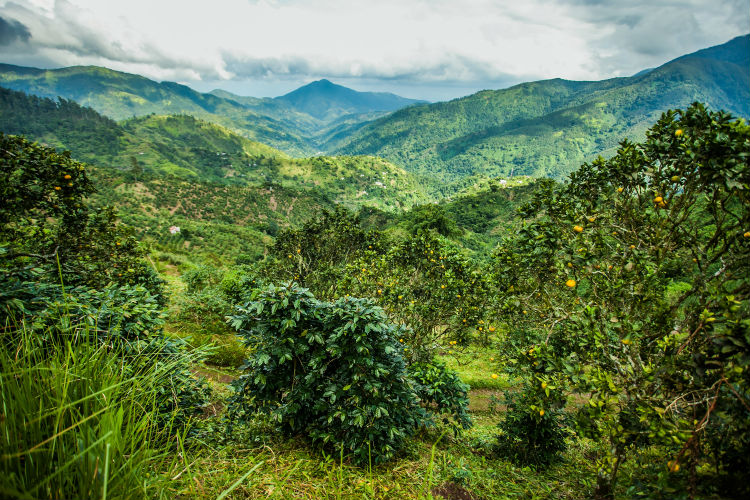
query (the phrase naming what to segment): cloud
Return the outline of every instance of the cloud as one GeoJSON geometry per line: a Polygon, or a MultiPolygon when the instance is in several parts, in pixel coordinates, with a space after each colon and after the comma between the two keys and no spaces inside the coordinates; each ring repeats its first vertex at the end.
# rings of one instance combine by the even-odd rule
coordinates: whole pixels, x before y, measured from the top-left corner
{"type": "Polygon", "coordinates": [[[31,34],[27,27],[21,23],[13,19],[9,19],[7,20],[0,16],[0,46],[4,46],[19,42],[27,42],[31,38],[31,34]]]}
{"type": "Polygon", "coordinates": [[[394,91],[394,85],[469,88],[500,87],[507,84],[547,78],[598,79],[631,74],[695,50],[714,45],[750,31],[750,17],[745,0],[631,0],[627,2],[607,0],[397,0],[214,0],[209,4],[200,0],[104,2],[97,0],[0,0],[0,15],[10,29],[3,25],[1,35],[14,43],[14,50],[5,55],[5,62],[46,67],[91,64],[142,74],[151,78],[190,82],[280,82],[280,86],[323,77],[362,82],[394,91]]]}
{"type": "Polygon", "coordinates": [[[750,32],[750,12],[746,0],[726,0],[716,1],[694,0],[631,0],[627,2],[612,0],[559,0],[570,7],[571,14],[591,24],[607,27],[598,34],[590,37],[589,42],[593,55],[592,62],[600,66],[602,74],[617,76],[626,75],[639,70],[660,65],[676,57],[727,41],[736,36],[750,32]]]}

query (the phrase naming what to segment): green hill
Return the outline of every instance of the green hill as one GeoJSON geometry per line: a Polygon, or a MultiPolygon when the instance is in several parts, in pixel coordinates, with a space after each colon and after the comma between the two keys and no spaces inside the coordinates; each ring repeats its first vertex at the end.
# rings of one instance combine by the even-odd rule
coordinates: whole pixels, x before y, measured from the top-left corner
{"type": "Polygon", "coordinates": [[[152,114],[166,115],[187,114],[222,125],[247,138],[272,145],[291,154],[300,155],[313,153],[314,149],[291,127],[265,115],[259,114],[236,102],[213,95],[199,93],[186,86],[171,82],[158,83],[140,76],[93,66],[75,67],[47,70],[0,64],[0,85],[29,94],[52,98],[63,97],[92,108],[102,114],[115,120],[120,120],[152,114]]]}
{"type": "Polygon", "coordinates": [[[443,182],[435,188],[440,190],[445,183],[476,174],[493,175],[522,175],[563,177],[582,163],[599,155],[611,155],[623,137],[641,139],[646,129],[665,110],[688,106],[692,101],[701,101],[713,109],[723,109],[740,116],[750,116],[750,35],[734,39],[725,44],[684,56],[651,71],[628,78],[619,78],[595,82],[579,82],[556,79],[522,84],[508,89],[482,92],[449,102],[418,106],[402,109],[362,127],[338,151],[350,154],[373,154],[384,157],[413,172],[431,175],[443,182]]]}
{"type": "Polygon", "coordinates": [[[354,208],[367,205],[389,211],[426,201],[425,189],[414,176],[384,160],[369,156],[318,157],[294,159],[266,145],[238,136],[226,128],[185,115],[171,116],[149,115],[117,123],[71,101],[42,98],[0,88],[0,131],[10,134],[20,134],[72,152],[73,156],[95,165],[115,167],[137,179],[143,172],[157,176],[227,185],[248,186],[272,186],[311,191],[330,200],[354,208]]]}
{"type": "Polygon", "coordinates": [[[314,82],[276,99],[246,97],[219,90],[208,93],[200,93],[184,85],[172,82],[156,82],[144,77],[94,66],[79,66],[48,70],[0,64],[0,86],[30,94],[54,99],[61,97],[91,108],[108,117],[118,121],[152,114],[163,115],[187,114],[223,126],[244,137],[267,144],[295,156],[312,155],[323,149],[328,136],[332,133],[338,133],[350,126],[379,117],[390,111],[418,102],[387,93],[358,92],[326,81],[314,82]]]}

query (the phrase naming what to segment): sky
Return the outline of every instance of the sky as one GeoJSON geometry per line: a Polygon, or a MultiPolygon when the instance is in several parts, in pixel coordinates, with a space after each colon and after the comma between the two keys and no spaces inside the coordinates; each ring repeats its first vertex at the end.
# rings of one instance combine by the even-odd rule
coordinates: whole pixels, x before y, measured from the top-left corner
{"type": "Polygon", "coordinates": [[[521,82],[560,77],[575,80],[595,80],[630,75],[700,49],[725,42],[750,31],[750,0],[279,0],[0,0],[0,62],[45,68],[93,64],[161,80],[178,81],[204,92],[218,87],[242,95],[276,97],[321,77],[361,91],[383,91],[431,101],[452,99],[484,89],[505,88],[521,82]]]}

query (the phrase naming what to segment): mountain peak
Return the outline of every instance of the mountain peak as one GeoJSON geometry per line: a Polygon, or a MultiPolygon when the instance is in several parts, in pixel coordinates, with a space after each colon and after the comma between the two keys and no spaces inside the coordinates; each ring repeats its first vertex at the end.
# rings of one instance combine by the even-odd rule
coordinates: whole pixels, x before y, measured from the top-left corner
{"type": "Polygon", "coordinates": [[[349,114],[360,114],[392,111],[421,101],[412,100],[388,93],[360,92],[334,83],[327,79],[321,79],[307,84],[275,99],[291,106],[296,109],[316,118],[327,121],[349,114]]]}

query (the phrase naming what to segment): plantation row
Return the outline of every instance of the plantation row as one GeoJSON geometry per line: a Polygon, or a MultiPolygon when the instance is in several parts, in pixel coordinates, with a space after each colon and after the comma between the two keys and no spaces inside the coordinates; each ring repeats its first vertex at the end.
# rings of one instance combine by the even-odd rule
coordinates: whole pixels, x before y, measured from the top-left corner
{"type": "Polygon", "coordinates": [[[0,150],[3,193],[0,215],[2,324],[2,493],[42,498],[164,496],[180,456],[213,442],[238,443],[263,421],[278,434],[304,440],[312,449],[362,467],[398,461],[428,428],[460,442],[472,426],[468,386],[442,360],[454,350],[480,348],[492,353],[492,378],[505,377],[515,385],[505,393],[505,410],[490,445],[471,451],[543,471],[564,459],[567,450],[586,440],[602,443],[590,452],[596,479],[573,496],[739,495],[748,493],[750,426],[750,316],[750,126],[696,104],[686,110],[666,113],[649,131],[643,143],[622,142],[616,156],[581,166],[565,184],[538,180],[517,215],[496,235],[478,213],[490,213],[486,199],[507,213],[510,201],[495,188],[459,205],[417,208],[386,231],[363,210],[358,216],[338,206],[296,228],[279,229],[264,258],[219,268],[179,260],[182,292],[171,297],[127,226],[117,223],[113,210],[89,208],[86,199],[94,190],[85,165],[19,137],[3,136],[0,150]],[[214,399],[209,386],[191,371],[204,359],[241,368],[223,412],[212,418],[201,417],[214,399]],[[227,339],[239,336],[241,347],[229,341],[210,352],[164,332],[165,321],[227,339]],[[465,247],[485,246],[492,236],[497,243],[490,258],[479,258],[465,247]],[[462,241],[456,222],[473,228],[486,239],[462,241]]]}

